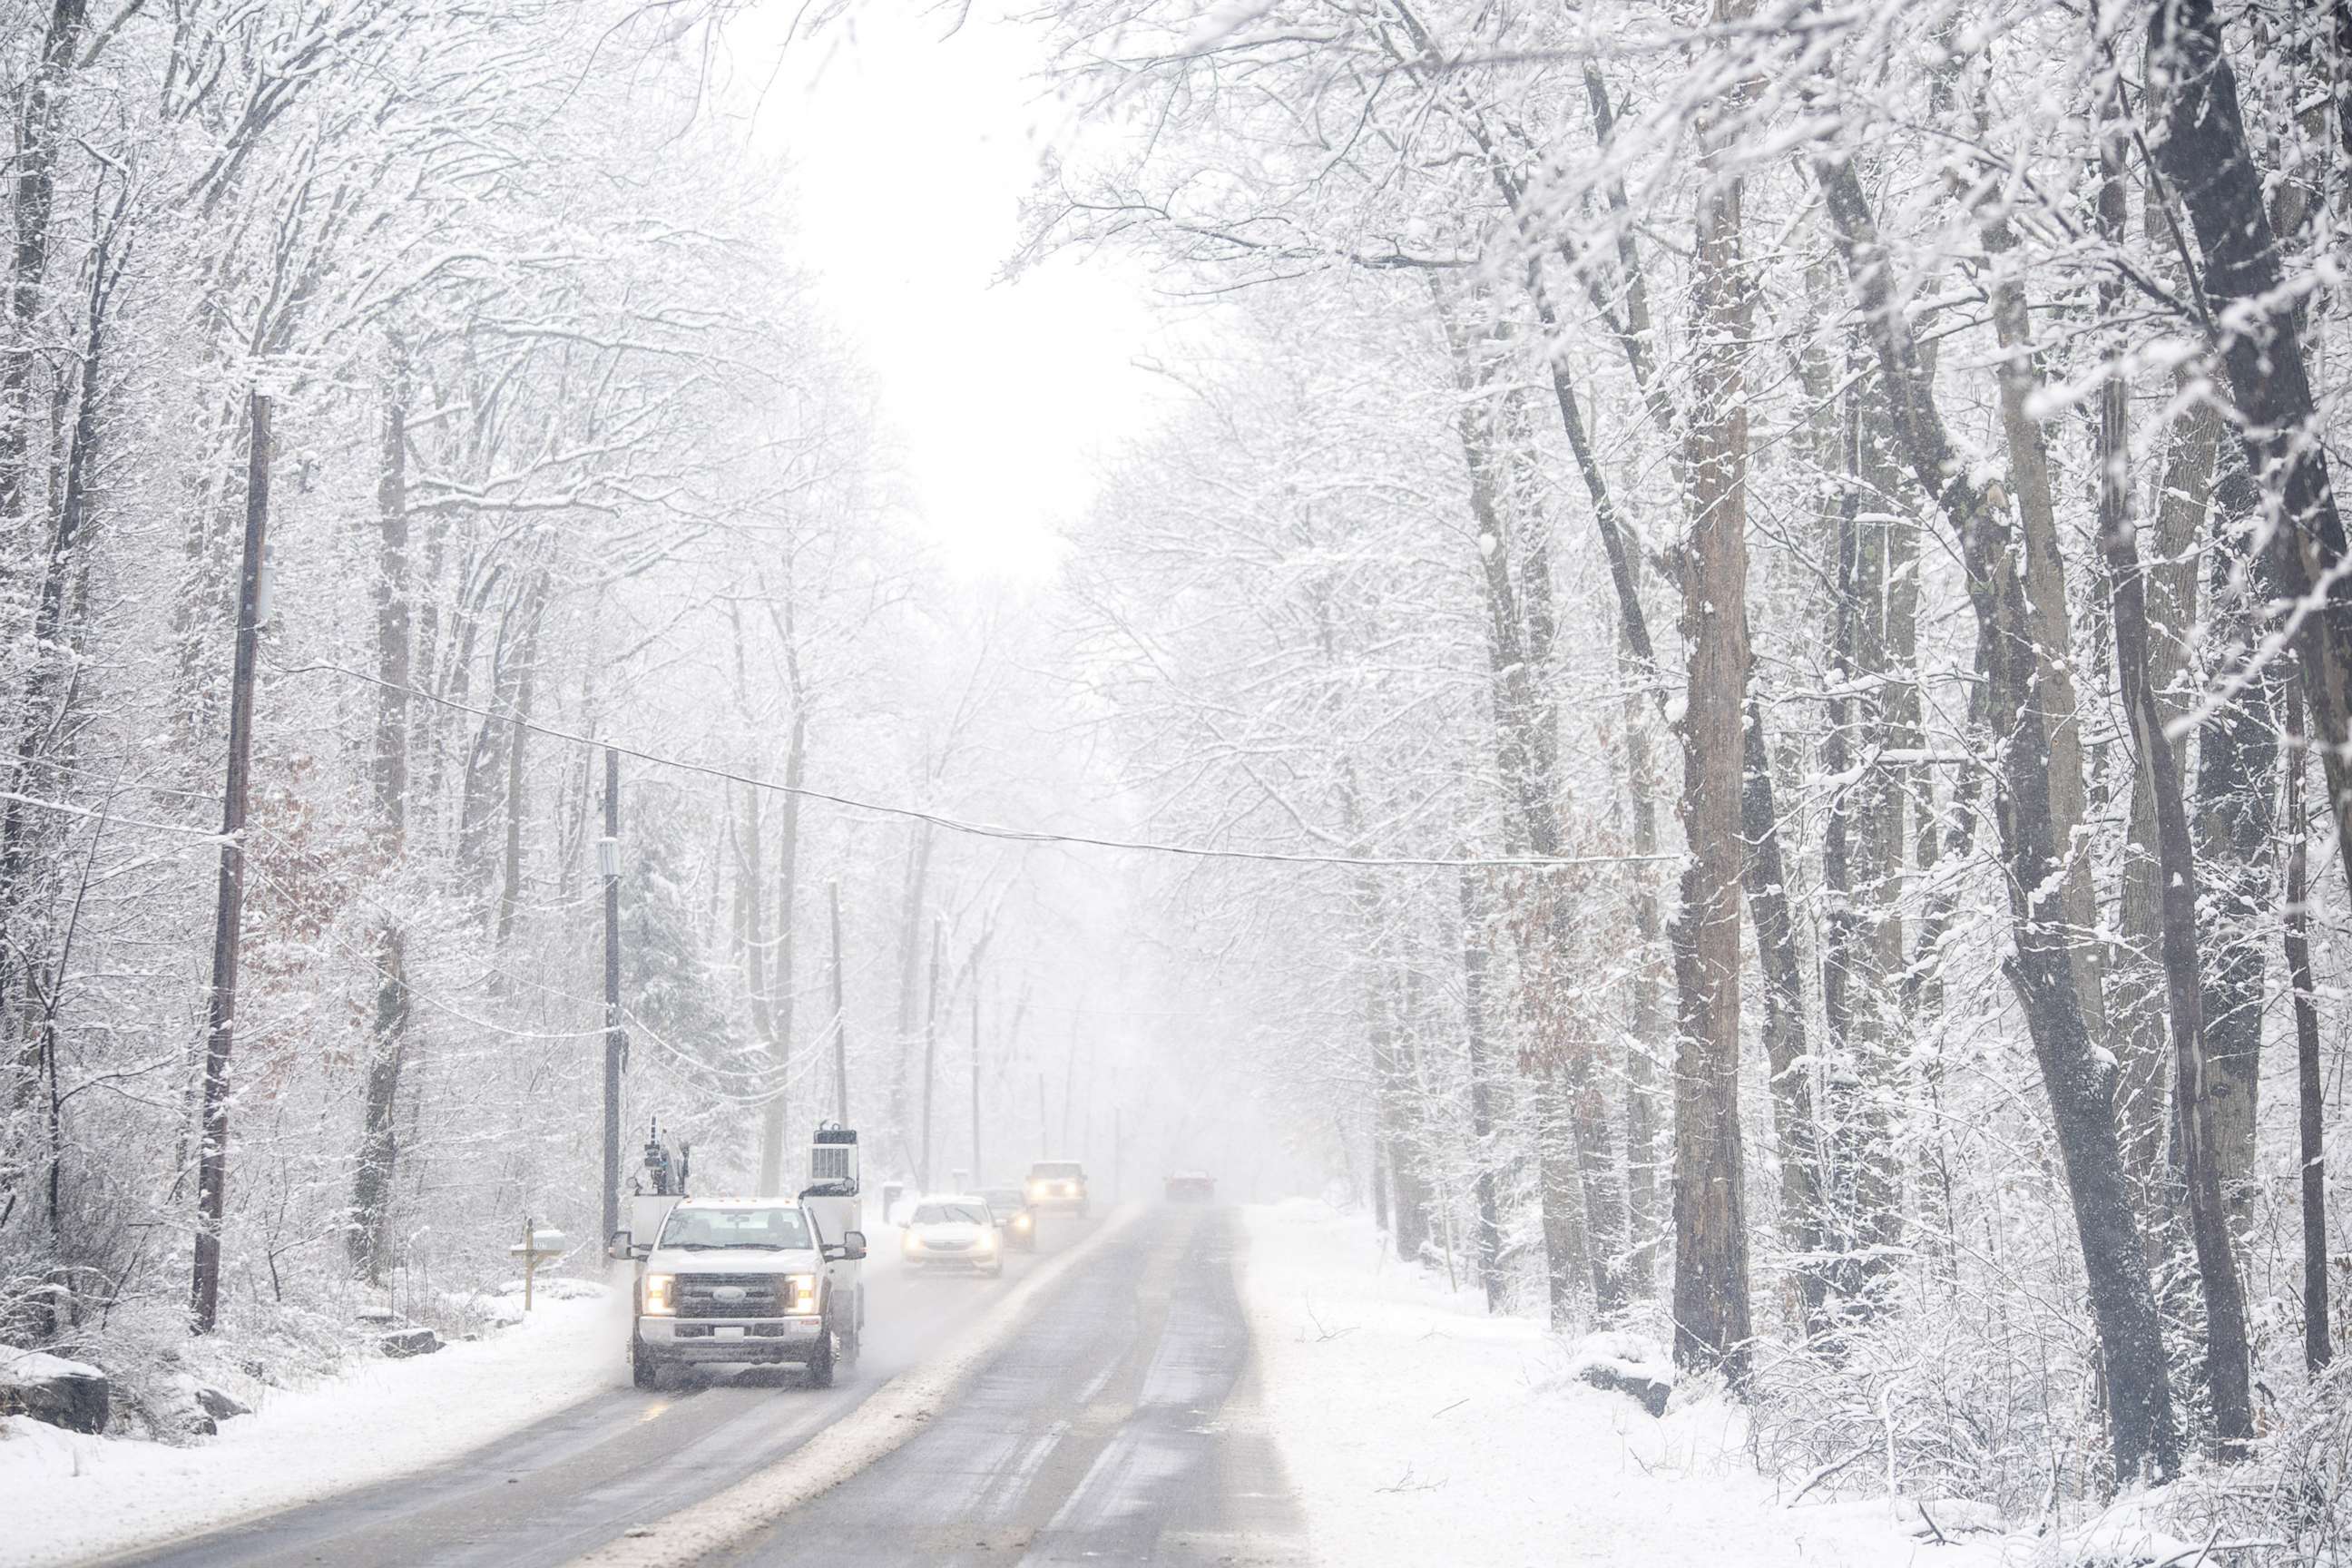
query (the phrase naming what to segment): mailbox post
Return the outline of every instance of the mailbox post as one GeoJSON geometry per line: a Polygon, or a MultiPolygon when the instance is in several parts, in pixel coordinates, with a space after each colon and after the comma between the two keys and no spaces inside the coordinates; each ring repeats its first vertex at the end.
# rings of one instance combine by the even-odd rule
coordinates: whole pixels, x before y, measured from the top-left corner
{"type": "Polygon", "coordinates": [[[522,1243],[509,1247],[509,1255],[520,1260],[524,1274],[524,1311],[529,1312],[532,1308],[534,1278],[537,1268],[545,1260],[561,1256],[564,1249],[565,1238],[562,1232],[554,1230],[540,1231],[529,1216],[525,1219],[522,1243]]]}

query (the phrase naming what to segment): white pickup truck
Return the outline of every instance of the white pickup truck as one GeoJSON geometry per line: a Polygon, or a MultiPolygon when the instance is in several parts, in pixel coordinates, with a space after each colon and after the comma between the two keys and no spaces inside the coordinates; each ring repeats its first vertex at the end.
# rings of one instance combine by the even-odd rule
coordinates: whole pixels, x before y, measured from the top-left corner
{"type": "Polygon", "coordinates": [[[665,1371],[694,1363],[776,1363],[802,1366],[809,1387],[830,1387],[839,1367],[856,1364],[865,1319],[861,1263],[866,1254],[857,1195],[855,1132],[821,1129],[812,1153],[813,1184],[798,1198],[642,1197],[634,1201],[632,1221],[654,1235],[620,1238],[638,1260],[629,1352],[634,1380],[639,1387],[655,1387],[665,1371]]]}

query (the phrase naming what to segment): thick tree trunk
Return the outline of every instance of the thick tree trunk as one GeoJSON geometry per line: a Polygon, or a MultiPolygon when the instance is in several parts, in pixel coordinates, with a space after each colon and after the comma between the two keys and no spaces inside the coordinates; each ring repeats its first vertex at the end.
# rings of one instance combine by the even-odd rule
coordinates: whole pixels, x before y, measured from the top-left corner
{"type": "Polygon", "coordinates": [[[2234,650],[2231,674],[2243,686],[2200,731],[2194,820],[2201,862],[2208,870],[2200,945],[2210,957],[2202,975],[2209,1107],[2219,1180],[2235,1229],[2250,1223],[2257,1183],[2254,1170],[2268,938],[2273,918],[2277,791],[2281,763],[2277,706],[2277,673],[2257,651],[2263,630],[2256,587],[2233,570],[2236,541],[2256,524],[2260,503],[2241,452],[2232,450],[2221,458],[2214,487],[2216,545],[2207,635],[2213,646],[2234,650]]]}
{"type": "MultiPolygon", "coordinates": [[[[406,371],[395,342],[379,430],[375,596],[378,689],[371,766],[371,858],[381,887],[395,883],[405,855],[408,813],[410,687],[412,669],[412,606],[406,477],[406,371]]],[[[377,926],[373,947],[377,975],[359,1152],[353,1178],[352,1218],[348,1238],[352,1262],[364,1279],[378,1283],[392,1258],[390,1195],[397,1160],[396,1107],[407,1054],[410,1008],[405,978],[405,934],[395,912],[387,914],[377,926]]]]}
{"type": "Polygon", "coordinates": [[[58,137],[56,125],[58,96],[74,66],[74,54],[85,24],[86,0],[52,0],[37,63],[23,88],[22,109],[17,121],[11,212],[14,245],[7,296],[6,342],[0,346],[0,527],[15,523],[24,515],[30,479],[31,385],[44,346],[38,340],[38,321],[47,279],[58,137]]]}
{"type": "MultiPolygon", "coordinates": [[[[2296,639],[2312,727],[2319,736],[2338,843],[2352,851],[2352,776],[2345,758],[2352,735],[2352,572],[2347,572],[2347,545],[2324,443],[2314,429],[2313,393],[2274,231],[2262,197],[2267,183],[2248,149],[2236,84],[2211,0],[2158,0],[2147,21],[2148,96],[2157,164],[2188,210],[2205,262],[2201,301],[2229,383],[2237,434],[2272,527],[2257,574],[2266,598],[2318,605],[2302,613],[2296,639]]],[[[2338,856],[2352,879],[2352,852],[2338,856]]]]}
{"type": "Polygon", "coordinates": [[[1959,543],[1979,627],[1986,720],[2000,747],[2000,822],[2011,891],[2015,953],[2009,971],[2021,998],[2056,1124],[2107,1382],[2111,1445],[2118,1477],[2170,1476],[2179,1468],[2179,1436],[2147,1258],[2122,1162],[2112,1102],[2114,1065],[2085,1031],[2064,909],[2053,907],[2048,889],[2063,861],[2051,805],[2047,742],[2032,684],[2041,662],[2032,611],[2017,569],[2009,516],[1949,442],[1912,329],[1895,297],[1888,260],[1858,177],[1850,163],[1822,158],[1814,163],[1828,216],[1878,354],[1897,444],[1919,484],[1944,511],[1959,543]]]}
{"type": "MultiPolygon", "coordinates": [[[[1740,973],[1743,773],[1769,774],[1769,754],[1748,758],[1743,700],[1748,680],[1746,507],[1748,416],[1743,359],[1754,309],[1742,248],[1742,181],[1717,166],[1725,141],[1717,124],[1701,128],[1705,168],[1697,211],[1692,354],[1695,398],[1686,448],[1694,522],[1683,581],[1683,634],[1690,662],[1683,730],[1685,761],[1683,815],[1692,860],[1685,873],[1677,948],[1681,1036],[1676,1063],[1675,1338],[1676,1359],[1688,1367],[1722,1369],[1736,1384],[1745,1381],[1749,1361],[1748,1245],[1738,1103],[1740,973]]],[[[1718,23],[1745,13],[1738,0],[1717,0],[1718,23]]]]}
{"type": "MultiPolygon", "coordinates": [[[[1757,935],[1767,1006],[1764,1031],[1771,1070],[1782,1188],[1783,1225],[1790,1247],[1803,1256],[1817,1250],[1820,1139],[1807,1059],[1802,967],[1789,915],[1769,748],[1760,705],[1749,703],[1741,803],[1741,832],[1748,848],[1740,874],[1757,935]]],[[[1538,274],[1531,279],[1538,319],[1552,346],[1549,369],[1562,425],[1588,498],[1619,607],[1630,686],[1647,689],[1663,714],[1667,696],[1641,602],[1637,564],[1585,427],[1559,348],[1562,326],[1538,274]]],[[[1667,444],[1687,516],[1697,517],[1684,437],[1672,398],[1653,375],[1644,331],[1630,325],[1618,337],[1654,423],[1667,444]]],[[[1629,240],[1620,249],[1628,300],[1645,297],[1638,254],[1629,240]]],[[[1516,202],[1516,187],[1504,182],[1505,195],[1516,202]]]]}

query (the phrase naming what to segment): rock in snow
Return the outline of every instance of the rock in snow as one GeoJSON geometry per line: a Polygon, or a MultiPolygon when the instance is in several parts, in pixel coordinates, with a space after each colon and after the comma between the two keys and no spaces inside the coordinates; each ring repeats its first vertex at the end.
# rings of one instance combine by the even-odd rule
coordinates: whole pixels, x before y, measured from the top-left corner
{"type": "Polygon", "coordinates": [[[433,1353],[443,1348],[443,1342],[436,1332],[430,1328],[412,1327],[383,1334],[377,1342],[383,1354],[392,1359],[403,1359],[433,1353]]]}
{"type": "Polygon", "coordinates": [[[1633,1397],[1653,1418],[1664,1416],[1674,1384],[1673,1365],[1664,1351],[1654,1343],[1632,1334],[1606,1331],[1587,1336],[1574,1348],[1566,1375],[1603,1389],[1625,1393],[1633,1397]]]}
{"type": "Polygon", "coordinates": [[[104,1431],[110,1415],[110,1391],[107,1377],[98,1368],[38,1352],[20,1352],[0,1345],[0,1414],[20,1413],[37,1420],[73,1431],[95,1435],[104,1431]]]}

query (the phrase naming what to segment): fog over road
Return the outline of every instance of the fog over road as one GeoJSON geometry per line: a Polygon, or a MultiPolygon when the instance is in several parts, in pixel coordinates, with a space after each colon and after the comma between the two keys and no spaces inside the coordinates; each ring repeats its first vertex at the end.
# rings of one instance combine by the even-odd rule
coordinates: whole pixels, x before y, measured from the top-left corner
{"type": "MultiPolygon", "coordinates": [[[[1038,1562],[1276,1563],[1305,1560],[1277,1460],[1245,1416],[1250,1344],[1234,1279],[1237,1225],[1229,1210],[1164,1207],[1114,1234],[1036,1300],[1027,1322],[916,1438],[721,1561],[740,1563],[910,1564],[1038,1562]]],[[[1049,1223],[1039,1256],[1012,1255],[1003,1280],[908,1275],[887,1264],[869,1271],[867,1338],[861,1364],[831,1391],[802,1389],[797,1370],[718,1374],[653,1393],[617,1388],[443,1466],[117,1561],[177,1568],[254,1564],[556,1565],[774,1465],[958,1331],[1055,1250],[1083,1235],[1072,1222],[1049,1223]]]]}

